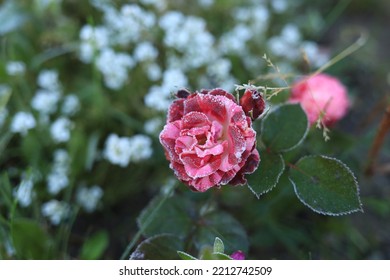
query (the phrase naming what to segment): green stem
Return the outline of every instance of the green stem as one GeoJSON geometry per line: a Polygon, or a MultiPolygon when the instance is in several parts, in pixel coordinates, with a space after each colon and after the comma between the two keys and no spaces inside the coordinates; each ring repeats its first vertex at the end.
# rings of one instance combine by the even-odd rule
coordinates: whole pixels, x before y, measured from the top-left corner
{"type": "Polygon", "coordinates": [[[127,246],[120,259],[123,260],[127,257],[129,256],[130,252],[133,248],[145,230],[150,224],[153,221],[156,214],[158,212],[161,207],[170,196],[173,191],[174,187],[170,190],[170,191],[163,195],[161,200],[155,208],[150,214],[145,221],[140,227],[140,228],[129,244],[127,246]]]}

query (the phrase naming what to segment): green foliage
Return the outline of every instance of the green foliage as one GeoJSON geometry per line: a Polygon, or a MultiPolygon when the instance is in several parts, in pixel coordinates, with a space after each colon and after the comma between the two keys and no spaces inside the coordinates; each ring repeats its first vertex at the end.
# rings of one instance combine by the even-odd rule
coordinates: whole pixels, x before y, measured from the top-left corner
{"type": "Polygon", "coordinates": [[[46,237],[48,236],[44,229],[41,227],[37,221],[31,219],[21,218],[17,218],[12,221],[11,228],[12,243],[19,257],[23,259],[46,259],[50,258],[51,252],[51,241],[46,237]]]}
{"type": "Polygon", "coordinates": [[[109,244],[109,236],[107,232],[105,231],[99,231],[94,234],[84,242],[82,249],[81,247],[80,259],[91,260],[95,260],[100,259],[103,255],[109,244]]]}
{"type": "Polygon", "coordinates": [[[258,198],[262,195],[272,190],[277,184],[285,168],[284,160],[282,155],[274,153],[268,150],[260,150],[260,158],[261,160],[258,168],[256,172],[247,176],[248,186],[250,189],[258,198]]]}
{"type": "Polygon", "coordinates": [[[183,250],[183,241],[179,238],[175,236],[167,234],[159,234],[161,235],[156,235],[147,239],[140,243],[136,249],[129,258],[132,260],[172,260],[178,258],[177,252],[183,250]]]}
{"type": "Polygon", "coordinates": [[[293,185],[298,198],[306,205],[313,210],[321,214],[330,215],[338,215],[347,214],[358,211],[362,211],[362,207],[359,196],[359,189],[356,179],[353,174],[347,166],[338,160],[322,156],[309,156],[301,159],[290,169],[290,180],[293,185]]]}
{"type": "Polygon", "coordinates": [[[293,149],[303,142],[309,128],[307,117],[300,104],[284,104],[279,106],[274,107],[263,120],[261,131],[261,139],[266,148],[274,152],[284,152],[293,149]]]}
{"type": "MultiPolygon", "coordinates": [[[[248,238],[244,229],[240,223],[229,214],[219,210],[215,210],[203,212],[195,203],[182,196],[176,195],[167,199],[160,197],[155,198],[144,210],[139,217],[138,222],[140,228],[146,237],[151,237],[162,234],[170,234],[186,241],[189,245],[193,244],[198,250],[204,246],[213,242],[216,236],[221,240],[225,241],[226,250],[232,251],[239,249],[243,251],[248,251],[249,247],[248,238]]],[[[224,248],[220,242],[216,241],[216,245],[221,253],[224,248]]]]}

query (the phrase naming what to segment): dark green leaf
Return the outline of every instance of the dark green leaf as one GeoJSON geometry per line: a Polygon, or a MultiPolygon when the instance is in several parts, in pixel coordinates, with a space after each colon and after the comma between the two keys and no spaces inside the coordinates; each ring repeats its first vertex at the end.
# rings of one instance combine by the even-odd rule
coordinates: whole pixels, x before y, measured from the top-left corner
{"type": "Polygon", "coordinates": [[[347,214],[358,211],[362,211],[361,201],[360,203],[358,184],[353,174],[349,168],[339,160],[323,156],[310,156],[300,159],[298,162],[290,171],[290,180],[294,187],[297,196],[304,204],[316,212],[327,215],[338,215],[347,214]]]}
{"type": "Polygon", "coordinates": [[[130,256],[130,260],[171,260],[178,259],[179,257],[177,252],[184,250],[183,241],[179,238],[173,235],[167,234],[163,234],[154,236],[143,241],[130,256]]]}
{"type": "Polygon", "coordinates": [[[200,248],[206,245],[212,244],[217,236],[224,241],[225,252],[232,252],[237,250],[248,251],[249,244],[247,236],[245,231],[241,224],[234,218],[230,215],[222,211],[219,210],[214,212],[207,214],[201,218],[198,222],[198,227],[194,237],[194,241],[197,247],[200,248]]]}
{"type": "Polygon", "coordinates": [[[13,244],[18,256],[23,259],[47,259],[49,255],[50,242],[45,232],[36,221],[24,218],[20,218],[13,220],[11,230],[13,244]]]}
{"type": "Polygon", "coordinates": [[[105,231],[99,231],[92,236],[84,243],[82,248],[81,250],[80,259],[93,260],[100,259],[107,247],[109,243],[109,237],[107,232],[105,231]]]}
{"type": "Polygon", "coordinates": [[[247,175],[248,186],[253,193],[259,198],[263,194],[268,192],[274,188],[277,184],[282,173],[283,173],[285,166],[283,158],[280,154],[275,154],[271,152],[267,151],[260,151],[260,163],[258,168],[253,174],[247,175]]]}
{"type": "Polygon", "coordinates": [[[187,199],[177,196],[169,198],[164,201],[165,197],[157,197],[151,201],[151,202],[142,212],[138,219],[138,224],[140,228],[144,228],[143,232],[146,237],[150,237],[158,234],[167,233],[183,238],[187,236],[193,225],[193,218],[195,215],[195,205],[187,199]]]}
{"type": "Polygon", "coordinates": [[[269,149],[275,152],[281,152],[291,150],[300,144],[305,138],[309,128],[309,125],[307,117],[300,104],[283,104],[272,109],[270,113],[266,116],[262,122],[261,137],[262,141],[266,146],[269,149]]]}

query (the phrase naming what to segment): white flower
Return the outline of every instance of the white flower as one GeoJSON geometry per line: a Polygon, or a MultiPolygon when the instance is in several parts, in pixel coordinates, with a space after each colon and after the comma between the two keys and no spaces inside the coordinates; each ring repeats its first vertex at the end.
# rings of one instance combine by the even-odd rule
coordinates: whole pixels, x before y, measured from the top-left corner
{"type": "Polygon", "coordinates": [[[301,35],[299,30],[297,26],[293,24],[287,24],[283,29],[281,33],[281,37],[283,40],[285,42],[290,45],[295,45],[299,43],[301,38],[301,35]]]}
{"type": "Polygon", "coordinates": [[[42,215],[48,218],[53,225],[58,225],[64,219],[68,217],[70,211],[69,206],[67,203],[58,201],[59,200],[50,200],[42,205],[41,209],[42,215]]]}
{"type": "Polygon", "coordinates": [[[17,112],[13,118],[11,125],[10,130],[15,133],[19,133],[24,136],[25,135],[26,135],[28,131],[36,126],[36,122],[32,114],[31,113],[23,112],[17,112]]]}
{"type": "Polygon", "coordinates": [[[75,114],[79,109],[80,107],[80,103],[79,99],[76,95],[72,94],[70,94],[66,96],[63,101],[62,108],[61,110],[64,115],[71,116],[75,114]]]}
{"type": "Polygon", "coordinates": [[[144,127],[144,129],[147,133],[152,134],[156,134],[160,132],[162,127],[163,122],[161,118],[157,117],[152,119],[151,119],[145,122],[144,127]]]}
{"type": "Polygon", "coordinates": [[[130,160],[134,162],[139,162],[139,161],[147,159],[151,157],[153,151],[151,146],[152,142],[151,138],[145,135],[135,135],[130,138],[130,147],[129,151],[130,155],[130,160]]]}
{"type": "Polygon", "coordinates": [[[69,179],[66,173],[61,170],[62,169],[56,169],[58,170],[54,170],[48,175],[47,180],[47,188],[49,193],[53,195],[54,195],[58,194],[61,190],[67,187],[69,183],[69,179]]]}
{"type": "Polygon", "coordinates": [[[148,64],[146,69],[146,73],[148,77],[151,81],[156,81],[160,79],[162,74],[162,73],[161,69],[159,65],[155,63],[151,63],[153,64],[148,64]]]}
{"type": "Polygon", "coordinates": [[[90,25],[84,25],[80,31],[80,37],[81,41],[80,48],[80,59],[85,63],[91,63],[97,51],[109,46],[110,41],[109,36],[110,36],[109,31],[106,27],[100,26],[94,27],[90,25]]]}
{"type": "Polygon", "coordinates": [[[155,60],[158,55],[158,50],[149,42],[140,42],[136,47],[134,51],[134,58],[135,60],[140,62],[145,61],[151,61],[155,60]]]}
{"type": "Polygon", "coordinates": [[[25,73],[26,67],[24,63],[25,62],[19,61],[8,61],[6,65],[6,71],[8,75],[13,76],[22,75],[25,73]]]}
{"type": "Polygon", "coordinates": [[[68,119],[64,117],[60,117],[60,118],[53,122],[53,123],[50,128],[50,132],[52,137],[54,141],[59,142],[67,142],[70,138],[70,131],[72,127],[72,122],[68,119]]]}
{"type": "Polygon", "coordinates": [[[118,135],[114,134],[110,134],[107,139],[105,144],[104,157],[109,161],[114,164],[116,164],[122,167],[126,167],[129,163],[131,154],[130,153],[131,146],[130,139],[127,137],[119,137],[118,135]]]}
{"type": "Polygon", "coordinates": [[[111,49],[104,49],[99,55],[96,61],[96,65],[99,70],[103,73],[106,86],[112,89],[117,89],[121,88],[128,79],[128,75],[127,70],[132,68],[135,63],[133,59],[130,55],[123,53],[116,53],[111,49]]]}
{"type": "Polygon", "coordinates": [[[270,3],[273,9],[276,13],[281,13],[285,12],[288,8],[288,1],[286,0],[271,0],[270,3]]]}
{"type": "Polygon", "coordinates": [[[54,152],[54,159],[51,171],[47,177],[47,189],[50,194],[55,195],[59,193],[62,189],[66,188],[69,184],[68,172],[69,166],[69,156],[67,150],[59,149],[54,152]]]}
{"type": "Polygon", "coordinates": [[[166,111],[169,107],[172,102],[169,89],[159,86],[152,86],[149,90],[144,99],[145,104],[150,108],[152,108],[159,111],[166,111]]]}
{"type": "Polygon", "coordinates": [[[90,213],[94,211],[96,208],[98,203],[102,197],[103,195],[103,190],[98,186],[94,186],[90,188],[83,187],[79,188],[76,195],[76,199],[79,205],[84,208],[84,210],[90,213]]]}
{"type": "Polygon", "coordinates": [[[212,63],[208,66],[207,71],[210,75],[215,76],[222,79],[228,76],[229,76],[230,71],[232,66],[230,60],[222,58],[212,63]]]}
{"type": "Polygon", "coordinates": [[[31,179],[25,179],[27,180],[22,180],[22,181],[19,186],[15,189],[13,194],[14,196],[17,200],[21,207],[28,207],[31,203],[32,201],[33,191],[33,183],[31,179]]]}
{"type": "Polygon", "coordinates": [[[34,109],[43,114],[51,114],[55,112],[57,108],[57,104],[60,98],[60,92],[56,91],[47,90],[39,89],[41,90],[37,90],[36,94],[34,96],[31,101],[31,105],[34,109]]]}
{"type": "Polygon", "coordinates": [[[58,72],[55,70],[43,70],[39,73],[37,81],[38,85],[44,89],[51,91],[58,91],[60,88],[60,84],[58,78],[58,72]]]}
{"type": "Polygon", "coordinates": [[[178,88],[186,87],[188,83],[188,80],[184,73],[178,69],[167,69],[163,74],[163,78],[162,87],[166,88],[171,91],[173,91],[178,88]]]}

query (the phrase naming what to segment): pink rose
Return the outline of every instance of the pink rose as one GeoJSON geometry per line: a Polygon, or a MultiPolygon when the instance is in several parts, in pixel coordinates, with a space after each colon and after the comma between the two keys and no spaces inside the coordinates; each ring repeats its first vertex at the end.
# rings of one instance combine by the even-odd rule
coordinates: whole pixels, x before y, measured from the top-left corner
{"type": "Polygon", "coordinates": [[[346,88],[341,84],[339,80],[326,74],[319,74],[310,78],[304,78],[293,84],[290,97],[289,102],[294,103],[300,103],[307,114],[310,124],[314,123],[320,118],[321,111],[324,113],[323,118],[324,125],[331,125],[338,121],[346,114],[350,105],[346,88]]]}
{"type": "Polygon", "coordinates": [[[168,112],[167,123],[160,135],[160,141],[165,149],[165,154],[170,163],[170,168],[174,170],[176,176],[193,190],[203,192],[212,187],[229,184],[234,185],[242,185],[246,183],[245,174],[249,174],[255,171],[260,160],[256,145],[256,133],[252,128],[251,119],[245,115],[243,109],[235,100],[231,94],[221,89],[214,89],[209,91],[205,90],[191,94],[187,94],[182,90],[178,92],[178,96],[183,97],[173,102],[168,112]]]}

